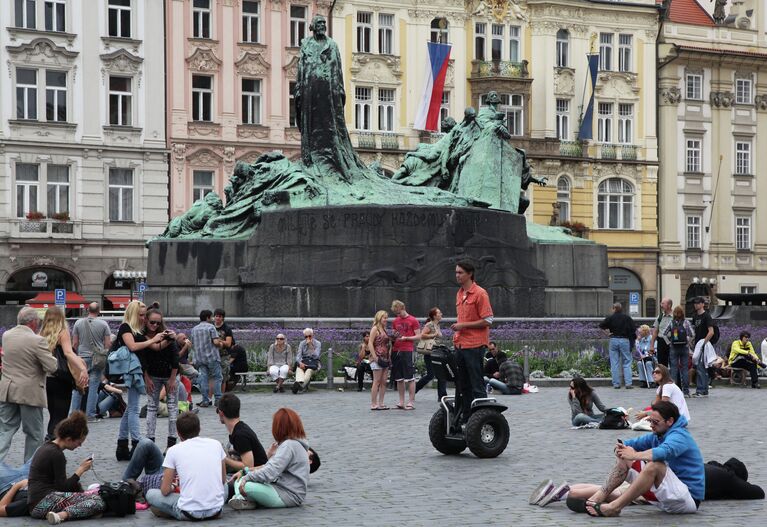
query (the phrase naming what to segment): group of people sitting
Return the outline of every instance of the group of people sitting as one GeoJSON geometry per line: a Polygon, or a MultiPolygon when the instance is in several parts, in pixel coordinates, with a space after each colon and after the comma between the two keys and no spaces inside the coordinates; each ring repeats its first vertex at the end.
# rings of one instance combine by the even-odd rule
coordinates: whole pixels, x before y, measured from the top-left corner
{"type": "Polygon", "coordinates": [[[293,394],[308,392],[310,382],[315,374],[321,367],[320,359],[322,348],[322,343],[314,337],[314,331],[310,328],[305,328],[303,332],[304,340],[300,342],[295,355],[292,347],[287,341],[285,335],[281,333],[277,335],[274,343],[270,345],[267,354],[267,372],[275,384],[273,393],[284,393],[283,385],[289,376],[295,374],[295,380],[291,389],[293,394]]]}
{"type": "MultiPolygon", "coordinates": [[[[229,432],[229,446],[225,449],[216,440],[200,436],[200,420],[194,412],[184,412],[177,418],[176,425],[180,442],[168,449],[164,456],[158,446],[148,438],[141,439],[121,479],[131,484],[134,499],[145,502],[157,517],[197,521],[219,517],[226,502],[234,509],[275,508],[294,507],[302,504],[306,496],[309,474],[320,467],[319,456],[308,445],[303,425],[297,413],[289,408],[280,408],[272,417],[272,434],[275,440],[268,449],[264,449],[254,431],[240,419],[240,401],[233,393],[226,393],[219,399],[217,409],[220,421],[229,432]]],[[[37,449],[30,462],[18,472],[16,481],[10,482],[0,501],[0,516],[29,516],[56,524],[69,520],[90,518],[109,511],[99,485],[84,490],[80,482],[83,475],[94,466],[92,453],[69,475],[64,450],[76,450],[82,446],[89,432],[87,418],[78,410],[59,423],[55,430],[55,438],[37,449]]]]}

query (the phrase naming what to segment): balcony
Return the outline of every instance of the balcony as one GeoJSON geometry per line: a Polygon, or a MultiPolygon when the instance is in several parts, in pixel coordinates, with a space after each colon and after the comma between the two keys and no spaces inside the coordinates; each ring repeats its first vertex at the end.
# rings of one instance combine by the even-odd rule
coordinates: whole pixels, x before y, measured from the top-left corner
{"type": "Polygon", "coordinates": [[[626,144],[624,145],[620,145],[620,154],[622,160],[637,160],[637,153],[638,147],[635,145],[630,145],[626,144]]]}
{"type": "Polygon", "coordinates": [[[583,144],[579,141],[560,141],[559,148],[559,153],[561,156],[578,158],[583,157],[584,149],[583,144]]]}
{"type": "Polygon", "coordinates": [[[376,149],[376,142],[375,135],[371,132],[358,132],[358,148],[371,149],[376,149]]]}
{"type": "Polygon", "coordinates": [[[399,136],[394,133],[381,133],[380,136],[381,145],[381,149],[386,150],[397,150],[400,148],[399,141],[399,136]]]}
{"type": "Polygon", "coordinates": [[[490,61],[472,60],[472,67],[471,76],[477,78],[497,77],[506,78],[515,78],[517,79],[528,78],[529,74],[528,69],[528,61],[524,60],[520,62],[516,62],[495,60],[490,61]]]}
{"type": "Polygon", "coordinates": [[[616,145],[608,143],[604,143],[600,145],[599,159],[614,160],[618,158],[616,145]]]}
{"type": "Polygon", "coordinates": [[[622,144],[602,143],[597,145],[598,147],[598,158],[604,160],[611,160],[634,161],[638,159],[639,148],[637,145],[627,144],[622,144]]]}
{"type": "Polygon", "coordinates": [[[11,237],[16,238],[46,238],[50,237],[61,238],[79,238],[81,235],[81,227],[80,222],[74,222],[70,220],[59,220],[48,218],[35,219],[17,218],[11,220],[11,237]]]}

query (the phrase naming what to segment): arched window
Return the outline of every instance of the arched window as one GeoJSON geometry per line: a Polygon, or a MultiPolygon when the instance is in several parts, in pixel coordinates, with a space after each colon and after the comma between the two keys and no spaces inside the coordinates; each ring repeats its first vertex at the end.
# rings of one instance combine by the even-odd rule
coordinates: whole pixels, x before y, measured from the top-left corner
{"type": "Polygon", "coordinates": [[[569,46],[569,32],[565,29],[561,29],[557,32],[556,41],[556,67],[568,67],[569,61],[568,62],[569,46]]]}
{"type": "Polygon", "coordinates": [[[571,187],[569,179],[565,176],[560,176],[557,182],[557,202],[559,205],[559,217],[560,221],[569,221],[571,214],[570,210],[571,208],[570,204],[571,194],[571,187]]]}
{"type": "Polygon", "coordinates": [[[441,18],[436,18],[431,21],[431,42],[442,43],[448,43],[448,20],[442,16],[441,18]]]}
{"type": "Polygon", "coordinates": [[[633,219],[633,211],[634,189],[633,185],[627,181],[619,178],[611,178],[603,181],[599,184],[598,191],[598,228],[603,229],[632,229],[633,219]]]}

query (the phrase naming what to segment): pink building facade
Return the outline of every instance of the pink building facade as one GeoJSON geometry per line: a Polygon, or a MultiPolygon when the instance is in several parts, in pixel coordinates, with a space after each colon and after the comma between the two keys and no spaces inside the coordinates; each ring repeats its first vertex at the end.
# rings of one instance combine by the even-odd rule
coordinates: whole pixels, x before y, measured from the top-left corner
{"type": "Polygon", "coordinates": [[[170,166],[170,217],[186,212],[195,200],[212,191],[222,195],[236,161],[252,162],[266,151],[280,150],[291,160],[300,157],[300,137],[292,111],[292,87],[295,80],[300,42],[309,32],[310,19],[316,14],[327,15],[333,0],[295,2],[287,0],[166,0],[168,143],[171,151],[170,166]]]}

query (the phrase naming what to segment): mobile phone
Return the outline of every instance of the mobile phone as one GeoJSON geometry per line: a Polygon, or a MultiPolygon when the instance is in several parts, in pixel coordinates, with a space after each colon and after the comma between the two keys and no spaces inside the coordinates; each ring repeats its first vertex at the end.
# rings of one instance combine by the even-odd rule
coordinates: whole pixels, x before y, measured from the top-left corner
{"type": "Polygon", "coordinates": [[[85,460],[89,460],[93,461],[94,457],[94,453],[91,453],[87,459],[85,460]]]}
{"type": "Polygon", "coordinates": [[[620,445],[624,445],[623,441],[621,440],[623,439],[617,439],[617,441],[620,445]]]}

